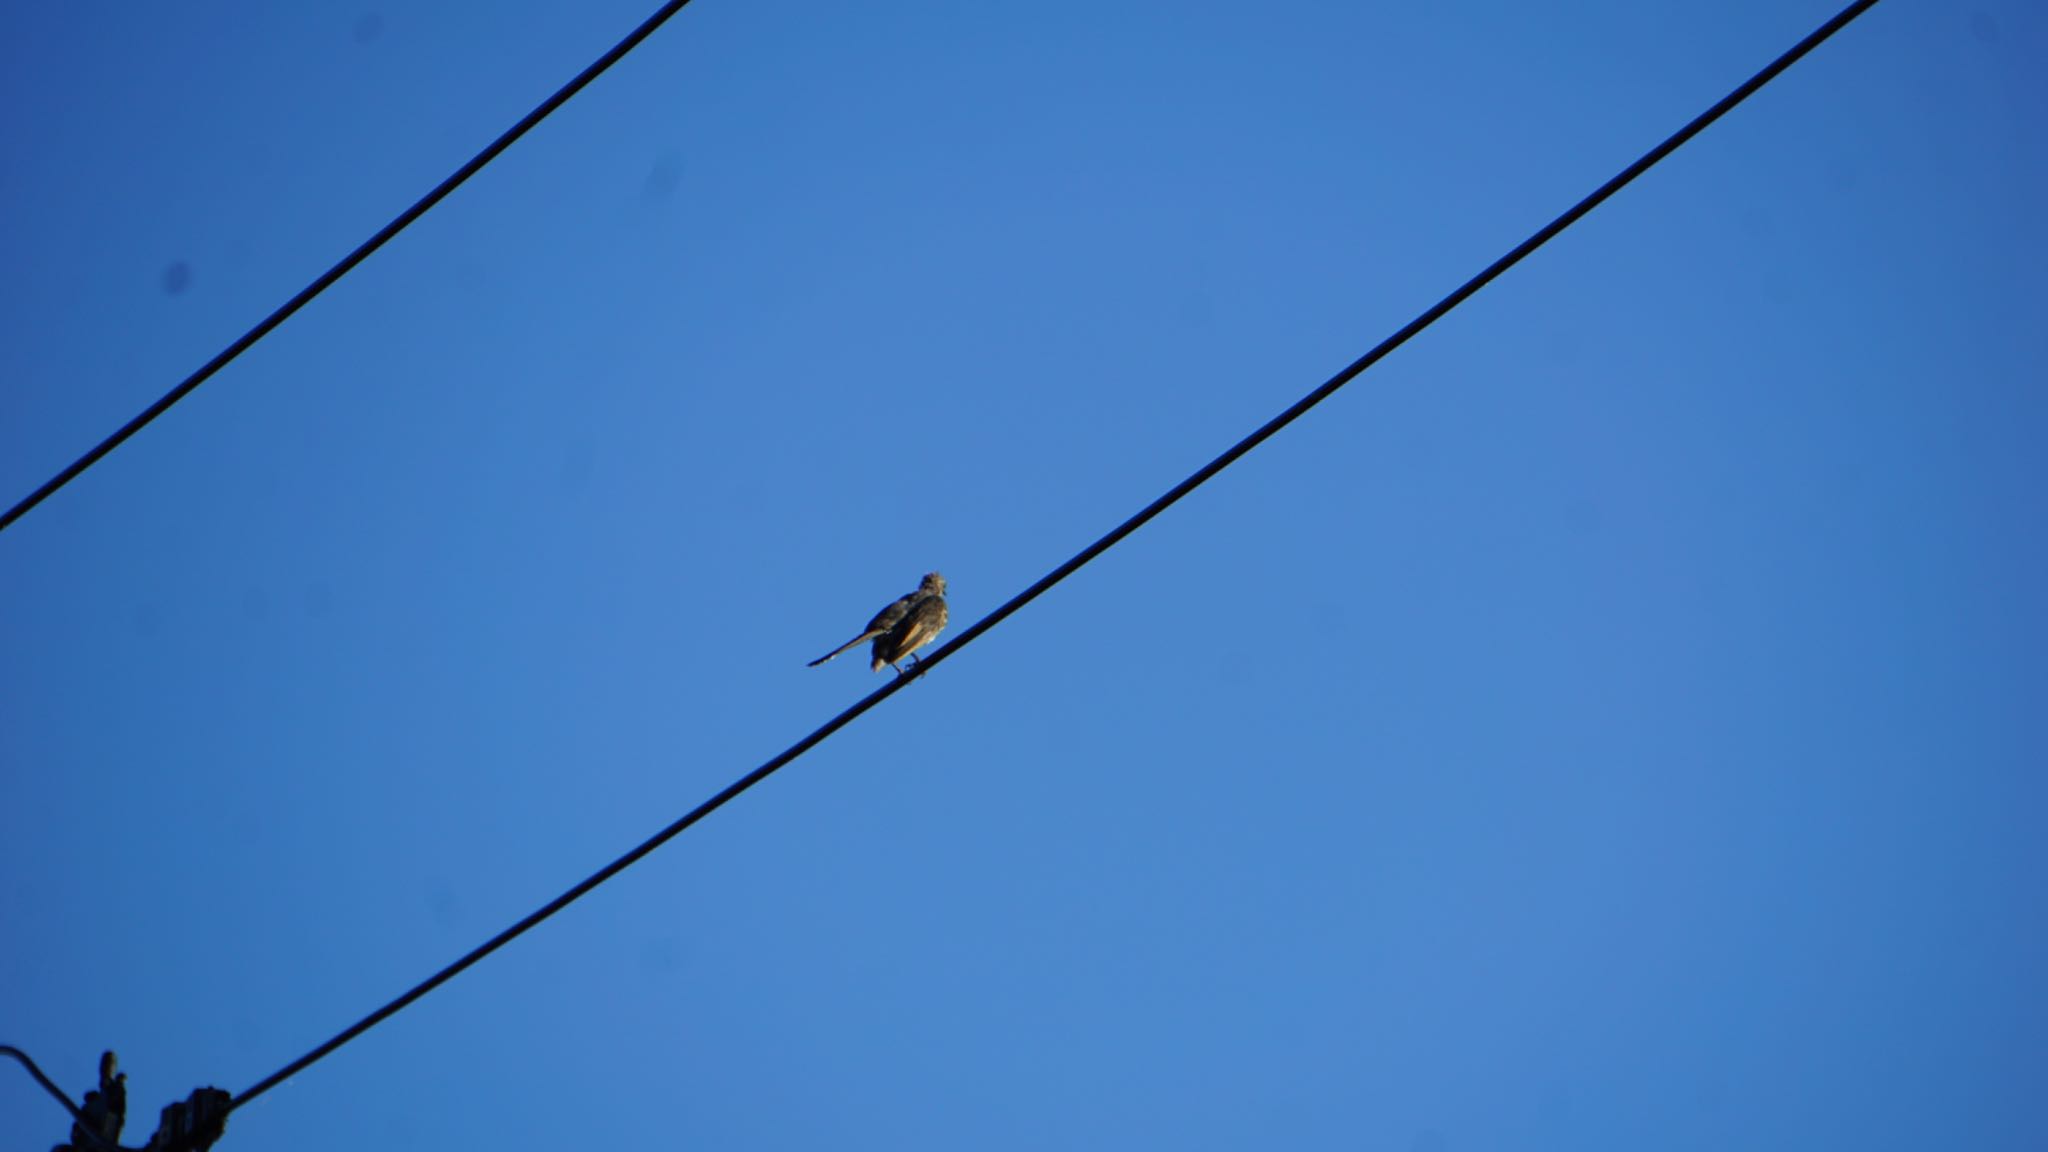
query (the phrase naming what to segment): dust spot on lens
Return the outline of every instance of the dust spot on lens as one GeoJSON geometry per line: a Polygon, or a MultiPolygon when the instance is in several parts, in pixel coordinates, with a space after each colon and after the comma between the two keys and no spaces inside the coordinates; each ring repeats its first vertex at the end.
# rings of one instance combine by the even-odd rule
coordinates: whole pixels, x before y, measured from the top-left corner
{"type": "Polygon", "coordinates": [[[683,949],[676,939],[664,936],[646,939],[641,943],[640,966],[644,972],[657,973],[674,972],[684,963],[683,949]]]}
{"type": "Polygon", "coordinates": [[[587,488],[594,468],[595,452],[594,445],[586,440],[579,440],[566,445],[563,451],[561,476],[564,489],[571,493],[580,493],[587,488]]]}
{"type": "Polygon", "coordinates": [[[1855,190],[1860,182],[1860,174],[1856,165],[1846,157],[1836,156],[1828,159],[1824,165],[1824,180],[1830,190],[1838,194],[1846,194],[1855,190]]]}
{"type": "Polygon", "coordinates": [[[169,264],[162,273],[162,289],[168,295],[176,296],[182,294],[189,288],[192,278],[191,266],[186,261],[180,260],[169,264]]]}
{"type": "Polygon", "coordinates": [[[429,918],[439,927],[457,927],[463,919],[463,907],[460,899],[448,886],[436,884],[428,892],[426,901],[429,918]]]}
{"type": "Polygon", "coordinates": [[[642,197],[645,202],[655,203],[667,200],[673,195],[679,186],[683,175],[681,154],[673,151],[664,153],[656,158],[643,183],[642,197]]]}

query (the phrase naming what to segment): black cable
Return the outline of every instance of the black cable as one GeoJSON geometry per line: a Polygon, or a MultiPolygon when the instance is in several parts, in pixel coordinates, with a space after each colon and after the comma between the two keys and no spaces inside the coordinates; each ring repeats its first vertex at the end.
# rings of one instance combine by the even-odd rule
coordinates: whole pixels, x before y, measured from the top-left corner
{"type": "Polygon", "coordinates": [[[86,1120],[81,1110],[36,1064],[23,1050],[9,1045],[0,1045],[0,1055],[12,1056],[22,1064],[32,1076],[47,1092],[58,1100],[82,1128],[86,1126],[86,1120]]]}
{"type": "Polygon", "coordinates": [[[0,516],[1,532],[176,404],[414,222],[654,32],[691,0],[670,0],[622,40],[370,238],[158,400],[0,516]]]}
{"type": "Polygon", "coordinates": [[[119,1145],[109,1140],[93,1129],[80,1107],[72,1102],[66,1093],[48,1077],[25,1051],[10,1045],[0,1045],[0,1055],[11,1056],[20,1062],[37,1082],[71,1114],[76,1124],[76,1131],[98,1147],[109,1152],[128,1152],[119,1145]]]}
{"type": "Polygon", "coordinates": [[[236,1097],[231,1108],[239,1108],[405,1007],[605,882],[847,725],[1098,556],[1280,430],[1600,204],[1878,2],[1874,0],[1858,0],[1609,181],[1312,392],[1066,562],[920,661],[914,674],[897,677],[583,881],[416,986],[236,1097]]]}

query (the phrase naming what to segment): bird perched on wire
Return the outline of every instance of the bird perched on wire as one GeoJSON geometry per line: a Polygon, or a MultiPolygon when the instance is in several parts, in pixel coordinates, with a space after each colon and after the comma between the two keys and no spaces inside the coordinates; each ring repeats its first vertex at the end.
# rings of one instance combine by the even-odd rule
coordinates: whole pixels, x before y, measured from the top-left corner
{"type": "Polygon", "coordinates": [[[913,653],[936,638],[949,619],[945,598],[946,582],[938,572],[925,574],[917,591],[896,600],[876,615],[859,635],[828,654],[810,662],[809,667],[817,667],[865,641],[873,640],[871,671],[879,671],[885,664],[901,674],[896,665],[908,656],[916,663],[913,653]]]}

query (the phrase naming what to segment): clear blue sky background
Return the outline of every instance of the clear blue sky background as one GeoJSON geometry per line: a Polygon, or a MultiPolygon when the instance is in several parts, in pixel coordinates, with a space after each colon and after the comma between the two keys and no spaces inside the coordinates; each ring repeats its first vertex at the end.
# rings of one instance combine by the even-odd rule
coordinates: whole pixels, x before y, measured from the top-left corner
{"type": "MultiPolygon", "coordinates": [[[[508,950],[234,1116],[224,1149],[673,1148],[2039,1149],[2048,1143],[2048,665],[2043,265],[2048,176],[2048,14],[2026,1],[1888,2],[1634,188],[1221,479],[834,740],[508,950]]],[[[951,579],[956,629],[993,608],[1404,322],[1827,18],[1836,0],[1005,5],[702,0],[436,212],[149,430],[0,538],[0,1032],[80,1093],[103,1045],[123,1054],[141,1142],[161,1105],[201,1084],[246,1088],[609,860],[878,684],[860,662],[803,667],[933,567],[951,579]]],[[[215,353],[640,21],[650,0],[575,3],[20,4],[0,29],[0,498],[13,501],[215,353]]],[[[65,1119],[20,1073],[0,1067],[0,1148],[47,1147],[65,1119]]]]}

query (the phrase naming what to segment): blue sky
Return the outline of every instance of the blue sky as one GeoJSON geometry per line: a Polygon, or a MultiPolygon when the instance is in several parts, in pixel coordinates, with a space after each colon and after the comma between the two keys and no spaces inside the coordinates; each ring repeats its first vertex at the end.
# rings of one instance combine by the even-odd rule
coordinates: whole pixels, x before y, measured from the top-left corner
{"type": "MultiPolygon", "coordinates": [[[[2048,21],[2032,4],[1889,1],[1627,192],[1194,497],[783,773],[532,934],[234,1116],[223,1148],[887,1147],[2032,1149],[2048,1141],[2048,839],[2043,263],[2048,21]]],[[[956,629],[992,609],[1437,299],[1832,14],[1834,2],[1052,5],[700,1],[481,176],[162,420],[0,538],[0,1032],[78,1094],[102,1046],[122,1053],[142,1142],[159,1106],[205,1083],[240,1092],[611,859],[880,683],[855,661],[803,667],[934,567],[948,576],[956,629]]],[[[0,41],[1,500],[24,495],[339,258],[647,15],[646,0],[575,3],[39,5],[11,13],[0,41]]],[[[65,1119],[25,1077],[0,1068],[0,1148],[54,1144],[65,1119]]]]}

